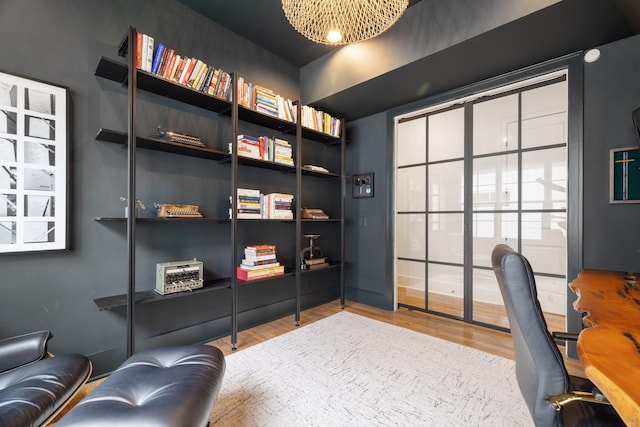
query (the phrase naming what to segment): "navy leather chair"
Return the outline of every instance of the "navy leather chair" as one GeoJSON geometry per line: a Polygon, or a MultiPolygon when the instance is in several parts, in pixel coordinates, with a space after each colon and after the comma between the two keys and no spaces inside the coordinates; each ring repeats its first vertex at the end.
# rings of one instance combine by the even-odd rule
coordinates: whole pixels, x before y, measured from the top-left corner
{"type": "Polygon", "coordinates": [[[62,355],[53,357],[47,352],[47,343],[52,336],[49,331],[40,331],[32,333],[0,340],[0,426],[9,427],[41,426],[50,423],[79,390],[82,385],[89,379],[92,369],[90,361],[81,354],[62,355]]]}
{"type": "Polygon", "coordinates": [[[502,295],[507,313],[515,350],[516,375],[519,387],[536,426],[542,427],[563,426],[625,426],[614,410],[603,397],[593,393],[595,386],[585,378],[570,376],[567,371],[553,335],[549,332],[537,296],[537,289],[532,269],[527,259],[507,245],[501,244],[495,247],[492,253],[492,264],[502,295]]]}

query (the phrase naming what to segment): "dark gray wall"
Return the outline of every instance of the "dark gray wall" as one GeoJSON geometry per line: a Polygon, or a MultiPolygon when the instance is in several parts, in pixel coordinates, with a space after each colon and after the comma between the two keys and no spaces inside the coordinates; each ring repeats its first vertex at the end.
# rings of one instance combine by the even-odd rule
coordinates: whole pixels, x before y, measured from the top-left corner
{"type": "MultiPolygon", "coordinates": [[[[10,0],[0,3],[0,69],[69,87],[72,102],[70,188],[71,209],[70,248],[65,252],[0,255],[2,297],[0,301],[0,336],[9,336],[38,329],[49,329],[55,334],[50,347],[54,353],[79,352],[91,356],[98,375],[121,363],[126,343],[124,310],[99,311],[93,298],[125,293],[127,279],[126,233],[124,223],[99,223],[94,217],[123,215],[123,204],[117,199],[126,193],[126,149],[94,140],[100,127],[127,131],[127,90],[116,83],[93,76],[101,54],[117,60],[117,47],[131,25],[188,56],[196,56],[228,71],[237,71],[248,80],[271,88],[287,98],[298,99],[298,69],[173,0],[25,0],[10,0]]],[[[229,166],[199,159],[141,150],[138,156],[138,195],[147,203],[199,203],[207,216],[225,216],[230,188],[229,166]]],[[[229,276],[231,267],[229,224],[139,224],[138,228],[138,289],[151,289],[155,282],[155,263],[196,257],[204,262],[207,278],[229,276]]],[[[168,343],[199,342],[229,333],[230,293],[226,290],[139,306],[136,325],[137,348],[168,343]]],[[[231,136],[230,119],[148,94],[141,94],[138,105],[139,135],[152,134],[158,124],[169,129],[198,134],[212,147],[224,150],[231,136]]],[[[249,311],[239,318],[241,327],[292,312],[293,280],[279,287],[255,293],[249,287],[239,292],[246,297],[239,309],[249,311]]]]}
{"type": "Polygon", "coordinates": [[[382,113],[352,122],[347,125],[346,173],[350,177],[355,174],[374,173],[374,198],[353,198],[352,194],[353,184],[352,180],[348,180],[345,209],[346,213],[346,259],[347,267],[345,277],[347,290],[346,295],[348,299],[383,308],[393,310],[393,267],[392,227],[388,210],[393,200],[390,185],[391,181],[389,177],[393,167],[393,159],[387,141],[392,141],[388,126],[386,113],[382,113]]]}
{"type": "MultiPolygon", "coordinates": [[[[640,272],[640,232],[637,226],[640,215],[640,204],[609,204],[609,150],[614,148],[637,147],[640,143],[635,133],[630,113],[640,106],[640,35],[599,47],[602,54],[597,62],[585,64],[584,135],[584,268],[640,272]]],[[[631,185],[640,185],[637,181],[631,185]]]]}

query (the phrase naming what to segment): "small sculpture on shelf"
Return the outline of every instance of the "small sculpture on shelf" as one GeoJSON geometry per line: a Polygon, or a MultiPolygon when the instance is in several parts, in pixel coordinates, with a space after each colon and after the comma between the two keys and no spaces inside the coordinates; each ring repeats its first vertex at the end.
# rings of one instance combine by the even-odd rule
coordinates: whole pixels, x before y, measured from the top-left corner
{"type": "Polygon", "coordinates": [[[326,257],[324,257],[322,251],[319,246],[315,245],[314,241],[322,235],[318,234],[306,234],[303,236],[309,239],[309,247],[303,249],[300,254],[301,264],[301,269],[308,270],[315,269],[328,266],[329,264],[326,257]]]}
{"type": "MultiPolygon", "coordinates": [[[[143,210],[147,210],[144,202],[140,199],[136,198],[135,201],[135,215],[137,218],[138,214],[138,207],[139,207],[143,210]]],[[[126,219],[128,216],[128,206],[125,206],[125,213],[124,215],[126,219]]],[[[120,197],[120,200],[126,203],[128,199],[125,197],[120,197]]]]}

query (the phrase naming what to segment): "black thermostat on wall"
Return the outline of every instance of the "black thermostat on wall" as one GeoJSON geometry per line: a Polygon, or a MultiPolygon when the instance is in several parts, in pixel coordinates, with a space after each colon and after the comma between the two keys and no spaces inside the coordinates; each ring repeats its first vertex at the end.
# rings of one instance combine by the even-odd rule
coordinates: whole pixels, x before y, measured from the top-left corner
{"type": "Polygon", "coordinates": [[[364,174],[353,175],[353,198],[370,198],[374,197],[374,173],[368,173],[364,174]]]}

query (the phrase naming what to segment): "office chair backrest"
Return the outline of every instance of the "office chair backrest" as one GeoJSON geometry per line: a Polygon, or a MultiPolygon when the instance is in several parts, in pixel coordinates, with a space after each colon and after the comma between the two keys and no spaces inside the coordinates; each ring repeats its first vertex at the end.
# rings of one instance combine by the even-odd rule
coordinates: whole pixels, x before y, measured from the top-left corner
{"type": "Polygon", "coordinates": [[[569,391],[569,377],[562,357],[554,340],[548,330],[537,296],[537,291],[532,269],[527,259],[507,245],[501,244],[495,247],[492,253],[492,264],[502,295],[507,313],[514,345],[517,382],[534,421],[537,426],[562,426],[561,415],[552,406],[547,397],[560,395],[569,391]]]}

